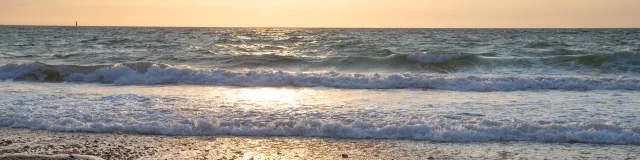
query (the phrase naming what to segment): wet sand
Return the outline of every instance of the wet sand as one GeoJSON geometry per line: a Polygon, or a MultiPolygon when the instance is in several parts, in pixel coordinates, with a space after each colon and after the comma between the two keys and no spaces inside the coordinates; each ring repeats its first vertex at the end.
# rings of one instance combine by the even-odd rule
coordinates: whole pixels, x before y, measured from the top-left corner
{"type": "Polygon", "coordinates": [[[7,128],[0,128],[0,159],[79,159],[83,158],[94,159],[241,159],[566,159],[640,159],[640,147],[631,145],[609,145],[570,143],[505,142],[495,143],[439,143],[423,141],[401,140],[369,140],[347,139],[284,137],[247,137],[225,136],[178,136],[121,134],[56,132],[7,128]]]}

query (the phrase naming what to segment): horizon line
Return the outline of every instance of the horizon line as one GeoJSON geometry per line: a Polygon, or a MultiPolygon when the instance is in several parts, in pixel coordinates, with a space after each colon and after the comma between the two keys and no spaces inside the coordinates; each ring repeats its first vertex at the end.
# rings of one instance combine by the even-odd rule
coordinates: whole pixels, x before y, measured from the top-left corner
{"type": "Polygon", "coordinates": [[[29,26],[52,27],[113,27],[150,28],[288,28],[311,29],[640,29],[640,27],[260,27],[232,26],[231,27],[227,26],[145,26],[107,25],[88,25],[84,26],[80,25],[79,26],[69,25],[47,25],[15,24],[0,24],[0,26],[29,26]]]}

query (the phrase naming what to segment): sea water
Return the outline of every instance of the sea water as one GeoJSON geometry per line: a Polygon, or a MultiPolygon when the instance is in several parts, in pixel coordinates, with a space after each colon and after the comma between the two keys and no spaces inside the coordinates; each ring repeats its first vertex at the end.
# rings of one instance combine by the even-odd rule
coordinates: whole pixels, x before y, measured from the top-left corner
{"type": "Polygon", "coordinates": [[[636,145],[640,144],[640,37],[640,29],[339,29],[255,28],[184,28],[0,26],[0,127],[26,128],[49,131],[181,135],[282,136],[371,139],[397,139],[440,142],[491,142],[510,141],[590,143],[636,145]]]}

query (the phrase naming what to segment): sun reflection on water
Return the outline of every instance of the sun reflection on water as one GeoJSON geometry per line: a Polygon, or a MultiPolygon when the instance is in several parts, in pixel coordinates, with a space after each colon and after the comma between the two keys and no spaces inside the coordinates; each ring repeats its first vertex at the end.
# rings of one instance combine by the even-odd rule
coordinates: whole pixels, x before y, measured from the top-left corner
{"type": "Polygon", "coordinates": [[[291,89],[281,88],[247,88],[241,90],[238,95],[237,98],[257,103],[284,103],[293,104],[301,100],[304,97],[302,97],[291,89]]]}

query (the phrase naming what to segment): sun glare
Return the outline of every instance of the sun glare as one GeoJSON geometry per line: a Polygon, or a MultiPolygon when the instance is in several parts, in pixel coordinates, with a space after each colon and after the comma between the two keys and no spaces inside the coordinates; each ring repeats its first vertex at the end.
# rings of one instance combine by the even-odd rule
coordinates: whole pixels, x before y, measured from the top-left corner
{"type": "Polygon", "coordinates": [[[247,88],[241,90],[237,98],[258,103],[294,103],[300,99],[293,90],[281,88],[247,88]]]}

